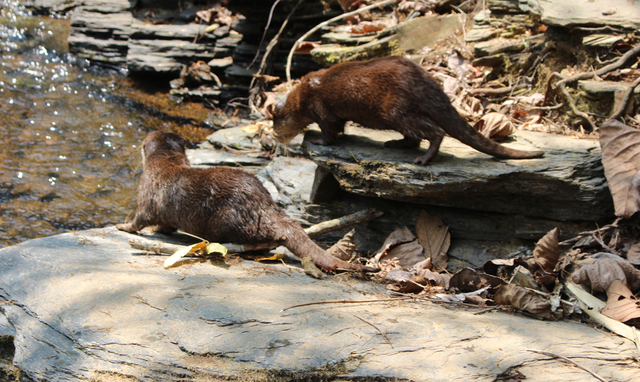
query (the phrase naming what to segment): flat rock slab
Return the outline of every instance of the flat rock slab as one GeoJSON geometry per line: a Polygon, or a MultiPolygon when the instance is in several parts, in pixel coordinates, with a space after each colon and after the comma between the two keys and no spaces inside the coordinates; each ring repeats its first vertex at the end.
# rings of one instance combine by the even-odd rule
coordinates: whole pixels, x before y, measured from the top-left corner
{"type": "Polygon", "coordinates": [[[525,1],[520,1],[521,5],[528,4],[522,8],[529,9],[534,13],[541,15],[541,21],[546,24],[567,27],[579,25],[609,25],[620,26],[634,29],[640,27],[640,7],[635,1],[621,0],[609,0],[605,2],[595,1],[569,0],[527,0],[525,1]]]}
{"type": "Polygon", "coordinates": [[[381,286],[345,275],[316,280],[306,276],[298,266],[237,261],[225,267],[210,261],[164,270],[161,257],[141,255],[126,244],[131,235],[107,228],[65,234],[30,241],[0,249],[0,333],[14,337],[15,355],[12,363],[33,380],[101,380],[102,373],[116,373],[145,381],[182,380],[206,376],[229,378],[239,376],[244,369],[310,372],[323,370],[348,377],[373,376],[424,381],[493,381],[499,373],[519,371],[532,381],[590,379],[584,371],[560,361],[527,351],[531,349],[544,350],[568,357],[609,380],[631,380],[638,376],[632,342],[576,322],[539,321],[519,314],[450,307],[423,301],[401,301],[355,304],[312,305],[281,311],[291,305],[328,300],[364,300],[380,298],[381,286]],[[221,355],[228,362],[221,368],[221,355]]]}
{"type": "Polygon", "coordinates": [[[336,177],[342,189],[357,194],[430,205],[462,208],[474,210],[524,215],[559,220],[597,220],[613,215],[613,205],[601,162],[601,151],[597,141],[581,139],[567,136],[521,131],[504,146],[524,150],[542,150],[546,153],[543,158],[523,160],[499,160],[475,150],[450,137],[445,137],[438,156],[427,165],[416,165],[412,162],[428,148],[428,141],[423,141],[420,149],[390,149],[382,147],[385,141],[402,138],[398,132],[378,131],[347,126],[346,132],[331,146],[314,145],[309,141],[320,136],[319,130],[313,128],[307,132],[303,143],[311,159],[336,177]]]}

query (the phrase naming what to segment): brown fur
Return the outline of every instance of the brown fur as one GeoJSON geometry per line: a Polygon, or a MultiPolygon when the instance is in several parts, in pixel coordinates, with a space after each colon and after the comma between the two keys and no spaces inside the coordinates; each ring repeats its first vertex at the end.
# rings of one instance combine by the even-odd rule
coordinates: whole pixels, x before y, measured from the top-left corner
{"type": "Polygon", "coordinates": [[[405,137],[401,140],[385,142],[386,147],[418,148],[422,139],[430,140],[430,146],[426,154],[417,158],[416,163],[425,164],[436,156],[443,138],[447,134],[480,151],[499,158],[516,159],[543,157],[544,151],[521,151],[507,148],[485,137],[471,128],[457,112],[438,83],[418,65],[406,59],[390,57],[363,62],[344,62],[309,74],[303,78],[301,83],[276,106],[270,105],[268,110],[274,122],[274,130],[280,142],[288,142],[310,124],[316,121],[322,132],[322,139],[314,141],[315,144],[331,145],[338,135],[344,132],[344,123],[351,121],[372,129],[398,131],[405,137]]]}
{"type": "Polygon", "coordinates": [[[299,224],[288,217],[273,201],[267,191],[256,177],[241,170],[228,168],[191,168],[185,153],[185,140],[177,134],[156,131],[151,133],[144,139],[143,148],[144,168],[139,187],[137,210],[132,222],[116,225],[118,229],[129,232],[136,232],[147,226],[157,226],[156,231],[167,233],[179,229],[213,242],[229,242],[241,244],[264,243],[284,239],[282,243],[298,257],[310,256],[314,263],[323,269],[365,269],[359,265],[346,262],[329,255],[310,239],[299,224]]]}

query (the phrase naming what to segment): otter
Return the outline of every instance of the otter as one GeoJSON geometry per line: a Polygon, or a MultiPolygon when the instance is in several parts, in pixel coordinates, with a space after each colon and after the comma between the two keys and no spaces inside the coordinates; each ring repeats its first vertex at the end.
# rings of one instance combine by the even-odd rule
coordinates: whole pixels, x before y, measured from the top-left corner
{"type": "Polygon", "coordinates": [[[343,269],[360,270],[373,270],[358,264],[352,264],[330,255],[310,239],[299,223],[291,219],[275,203],[266,189],[256,177],[239,169],[221,167],[213,168],[192,168],[185,154],[186,140],[179,135],[167,132],[153,131],[145,138],[142,145],[143,159],[143,171],[139,187],[137,211],[131,222],[115,225],[118,230],[134,233],[148,226],[155,226],[155,232],[170,233],[179,229],[212,242],[231,242],[241,244],[250,244],[279,241],[299,258],[309,256],[316,265],[325,270],[343,269]]]}
{"type": "Polygon", "coordinates": [[[447,134],[481,152],[503,159],[521,159],[538,158],[545,154],[541,151],[523,151],[507,148],[485,137],[476,131],[460,116],[439,84],[417,64],[407,59],[394,57],[388,57],[361,62],[345,62],[305,75],[298,86],[276,105],[271,104],[267,108],[268,117],[272,119],[276,137],[281,142],[287,143],[314,121],[318,124],[322,133],[322,138],[310,141],[315,144],[330,146],[343,131],[345,123],[351,121],[372,129],[397,131],[403,135],[403,139],[385,142],[385,147],[406,148],[418,148],[422,139],[430,141],[429,149],[425,154],[415,159],[415,163],[424,165],[437,156],[443,137],[447,134]]]}

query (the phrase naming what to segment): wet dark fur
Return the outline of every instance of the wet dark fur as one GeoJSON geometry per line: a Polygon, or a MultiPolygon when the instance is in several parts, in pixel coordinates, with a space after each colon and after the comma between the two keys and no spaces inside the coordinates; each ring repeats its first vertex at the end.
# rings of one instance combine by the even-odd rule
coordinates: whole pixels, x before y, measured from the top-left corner
{"type": "Polygon", "coordinates": [[[213,242],[246,244],[263,243],[284,239],[283,244],[298,257],[310,256],[315,264],[325,269],[359,269],[363,267],[342,261],[326,253],[309,238],[298,223],[289,218],[271,199],[270,195],[257,178],[239,169],[223,168],[191,168],[185,153],[185,140],[177,134],[156,131],[149,134],[143,142],[144,168],[139,187],[137,210],[132,222],[116,225],[118,229],[130,232],[136,232],[147,226],[157,226],[156,231],[167,233],[179,229],[213,242]]]}
{"type": "Polygon", "coordinates": [[[317,122],[322,132],[322,139],[314,141],[315,144],[331,145],[338,135],[344,132],[344,124],[349,120],[369,128],[381,130],[395,130],[403,135],[405,139],[386,142],[387,147],[418,148],[422,139],[430,140],[430,146],[426,154],[417,158],[414,162],[425,164],[436,156],[444,135],[448,134],[475,149],[499,158],[520,159],[541,157],[544,153],[540,151],[521,151],[507,148],[479,134],[459,115],[438,83],[417,64],[402,58],[382,58],[364,62],[348,62],[337,64],[330,68],[309,73],[287,97],[276,106],[271,105],[268,109],[274,122],[274,130],[280,141],[287,142],[313,122],[317,122]]]}

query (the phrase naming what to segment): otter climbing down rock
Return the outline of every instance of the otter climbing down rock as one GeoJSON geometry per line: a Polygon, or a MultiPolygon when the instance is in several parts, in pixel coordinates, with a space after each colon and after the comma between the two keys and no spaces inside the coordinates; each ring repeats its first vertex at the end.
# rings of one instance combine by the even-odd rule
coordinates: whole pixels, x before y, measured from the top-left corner
{"type": "Polygon", "coordinates": [[[309,256],[315,264],[326,270],[339,269],[368,270],[363,266],[346,262],[330,255],[311,240],[299,224],[290,218],[275,203],[268,192],[256,177],[241,170],[221,167],[217,168],[192,168],[185,154],[185,140],[177,134],[156,131],[151,133],[144,139],[142,148],[144,161],[143,173],[140,181],[136,214],[131,222],[115,225],[118,229],[129,232],[136,232],[147,226],[157,226],[156,231],[166,233],[179,229],[213,242],[231,242],[241,244],[252,244],[279,241],[298,257],[309,256]]]}
{"type": "Polygon", "coordinates": [[[331,145],[339,134],[344,132],[345,122],[352,121],[372,129],[397,131],[403,135],[404,139],[385,142],[385,147],[408,148],[417,148],[423,138],[431,142],[427,153],[415,159],[415,163],[426,164],[436,156],[446,133],[478,151],[503,159],[523,159],[538,158],[545,154],[541,151],[523,151],[507,148],[485,137],[476,131],[459,115],[438,83],[418,65],[404,58],[389,57],[363,62],[345,62],[306,75],[298,86],[276,105],[269,105],[268,109],[274,124],[274,130],[280,142],[288,142],[310,124],[316,122],[321,130],[323,138],[313,141],[314,144],[331,145]]]}

